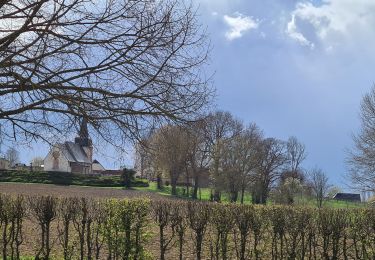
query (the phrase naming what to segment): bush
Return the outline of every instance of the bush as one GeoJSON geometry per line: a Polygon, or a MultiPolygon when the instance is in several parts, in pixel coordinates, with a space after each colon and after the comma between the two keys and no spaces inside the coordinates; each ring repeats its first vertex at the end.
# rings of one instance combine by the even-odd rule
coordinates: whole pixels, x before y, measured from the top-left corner
{"type": "Polygon", "coordinates": [[[126,188],[130,188],[131,186],[134,181],[135,175],[136,172],[134,170],[130,169],[124,168],[121,175],[121,180],[123,184],[126,188]]]}
{"type": "MultiPolygon", "coordinates": [[[[76,174],[64,172],[32,172],[20,171],[0,170],[0,182],[10,182],[33,183],[53,184],[62,185],[76,185],[83,186],[106,187],[123,187],[124,183],[121,177],[117,175],[111,176],[90,175],[80,174],[76,174]]],[[[143,179],[139,179],[131,178],[131,187],[148,187],[149,185],[147,180],[143,179]]],[[[135,172],[132,170],[126,170],[128,171],[135,172]]]]}

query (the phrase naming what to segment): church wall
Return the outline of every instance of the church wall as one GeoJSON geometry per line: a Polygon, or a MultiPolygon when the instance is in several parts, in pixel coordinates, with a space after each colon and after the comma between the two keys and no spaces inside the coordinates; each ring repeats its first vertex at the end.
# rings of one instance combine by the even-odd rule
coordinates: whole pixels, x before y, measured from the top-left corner
{"type": "Polygon", "coordinates": [[[72,162],[71,165],[71,171],[72,173],[85,174],[91,174],[91,165],[83,163],[78,163],[72,162]]]}
{"type": "Polygon", "coordinates": [[[70,164],[69,163],[64,156],[60,153],[60,155],[58,158],[58,164],[59,168],[58,169],[54,169],[54,160],[53,153],[54,151],[58,151],[58,149],[54,148],[55,149],[51,149],[49,153],[47,155],[44,160],[44,170],[47,171],[67,172],[71,172],[70,164]]]}
{"type": "Polygon", "coordinates": [[[5,169],[9,169],[9,165],[10,167],[9,162],[10,161],[1,158],[0,161],[0,169],[4,170],[5,169]]]}

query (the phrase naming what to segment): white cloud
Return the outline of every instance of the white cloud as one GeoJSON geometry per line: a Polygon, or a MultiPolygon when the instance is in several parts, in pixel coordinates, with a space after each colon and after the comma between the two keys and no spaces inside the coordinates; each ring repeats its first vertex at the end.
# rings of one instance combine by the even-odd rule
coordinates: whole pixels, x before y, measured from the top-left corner
{"type": "Polygon", "coordinates": [[[224,15],[224,22],[229,26],[229,30],[225,33],[225,37],[229,40],[233,40],[239,38],[241,38],[245,32],[254,29],[258,28],[259,24],[258,21],[249,16],[245,16],[240,13],[235,13],[235,15],[234,16],[224,15]]]}
{"type": "Polygon", "coordinates": [[[313,49],[315,44],[309,41],[308,41],[302,33],[298,31],[295,20],[295,14],[293,14],[292,17],[291,21],[287,24],[287,32],[290,37],[300,43],[301,45],[308,46],[313,49]]]}
{"type": "Polygon", "coordinates": [[[218,12],[214,11],[210,14],[213,16],[217,16],[218,14],[218,12]]]}
{"type": "Polygon", "coordinates": [[[312,47],[316,44],[321,44],[327,50],[331,50],[338,45],[346,43],[357,42],[364,40],[369,41],[370,39],[375,41],[375,33],[374,29],[375,19],[375,0],[323,0],[322,4],[316,6],[309,2],[301,2],[297,4],[295,9],[291,14],[291,19],[287,25],[286,32],[289,37],[303,45],[312,47]]]}

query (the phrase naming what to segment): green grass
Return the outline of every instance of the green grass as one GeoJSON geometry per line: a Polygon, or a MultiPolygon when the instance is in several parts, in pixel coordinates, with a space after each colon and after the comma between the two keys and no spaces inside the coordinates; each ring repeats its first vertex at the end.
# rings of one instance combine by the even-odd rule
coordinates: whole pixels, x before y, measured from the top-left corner
{"type": "MultiPolygon", "coordinates": [[[[95,187],[123,188],[120,176],[106,176],[88,175],[67,173],[55,172],[38,172],[16,171],[11,171],[0,171],[0,182],[36,183],[45,184],[67,185],[71,185],[95,187]]],[[[141,191],[153,192],[165,196],[171,196],[171,186],[165,186],[160,190],[157,189],[157,182],[152,182],[148,183],[147,180],[141,179],[137,179],[132,185],[133,189],[141,191]]],[[[354,208],[363,207],[367,205],[366,203],[357,203],[332,200],[325,200],[322,207],[337,208],[354,208]]],[[[316,202],[314,198],[298,197],[296,199],[296,205],[300,205],[316,207],[316,202]]],[[[198,193],[198,198],[203,201],[209,201],[211,196],[211,188],[201,188],[198,193]]],[[[186,187],[181,187],[177,187],[177,196],[175,197],[186,199],[190,198],[185,193],[186,187]]],[[[244,204],[251,204],[251,193],[245,193],[244,204]]],[[[222,193],[222,203],[230,203],[229,195],[226,193],[222,193]]],[[[267,204],[274,204],[273,200],[269,200],[267,204]]],[[[192,190],[190,189],[189,193],[191,194],[192,190]]]]}
{"type": "MultiPolygon", "coordinates": [[[[366,203],[354,202],[341,201],[332,199],[325,199],[322,204],[322,207],[333,208],[356,208],[365,207],[369,204],[366,203]]],[[[295,200],[296,205],[308,206],[312,207],[316,207],[317,205],[316,199],[311,197],[296,197],[295,200]]]]}
{"type": "MultiPolygon", "coordinates": [[[[358,203],[341,201],[333,200],[325,200],[323,203],[323,207],[334,208],[354,208],[365,207],[368,205],[365,203],[358,203]]],[[[171,196],[171,186],[164,186],[161,190],[157,189],[157,182],[150,182],[148,187],[135,187],[136,190],[143,191],[154,192],[161,195],[167,196],[171,196]]],[[[295,205],[315,207],[317,206],[315,198],[305,197],[297,197],[295,200],[295,205]]],[[[198,194],[198,198],[203,201],[210,201],[211,189],[209,188],[201,188],[198,194]]],[[[175,197],[187,199],[188,198],[184,192],[186,189],[186,187],[181,187],[177,187],[177,196],[175,197]]],[[[245,193],[244,204],[251,204],[252,202],[251,193],[245,193]]],[[[226,203],[230,203],[229,195],[223,192],[222,197],[222,202],[226,203]]],[[[267,204],[271,205],[276,204],[272,200],[268,200],[267,204]]],[[[238,199],[238,203],[240,203],[238,199]]]]}
{"type": "MultiPolygon", "coordinates": [[[[60,172],[39,172],[17,171],[11,171],[8,170],[4,171],[0,171],[0,182],[7,182],[30,183],[52,184],[61,185],[74,185],[83,186],[106,187],[123,187],[122,181],[120,176],[106,176],[92,175],[76,174],[60,172]]],[[[147,180],[140,179],[135,179],[131,186],[148,186],[147,180]]]]}
{"type": "MultiPolygon", "coordinates": [[[[136,190],[143,191],[154,192],[161,195],[168,196],[172,196],[171,193],[171,186],[165,186],[165,184],[161,190],[157,189],[157,183],[155,182],[150,182],[148,187],[135,187],[136,190]]],[[[199,199],[203,201],[209,201],[211,196],[211,189],[209,188],[200,188],[198,192],[198,199],[199,199]]],[[[177,189],[177,196],[175,197],[182,198],[189,198],[186,194],[186,187],[178,186],[177,189]]],[[[230,201],[229,195],[227,193],[223,193],[222,196],[222,202],[229,203],[230,201]]],[[[251,195],[247,193],[246,192],[244,199],[244,203],[246,204],[250,204],[251,202],[251,195]]],[[[192,190],[193,189],[189,188],[189,192],[191,196],[192,190]]]]}

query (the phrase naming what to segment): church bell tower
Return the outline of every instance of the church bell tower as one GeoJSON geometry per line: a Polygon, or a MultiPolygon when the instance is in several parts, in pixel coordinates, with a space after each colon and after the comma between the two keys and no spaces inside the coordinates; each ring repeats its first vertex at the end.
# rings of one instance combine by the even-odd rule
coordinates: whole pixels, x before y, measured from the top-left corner
{"type": "Polygon", "coordinates": [[[85,118],[83,118],[81,122],[80,131],[79,129],[78,135],[75,139],[75,143],[78,144],[82,147],[90,161],[91,164],[93,160],[93,150],[92,141],[90,137],[89,136],[87,123],[87,119],[85,118]]]}

